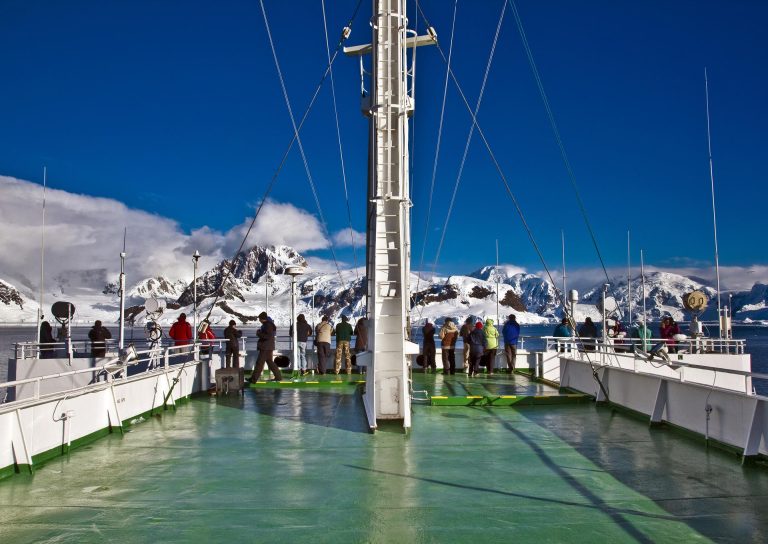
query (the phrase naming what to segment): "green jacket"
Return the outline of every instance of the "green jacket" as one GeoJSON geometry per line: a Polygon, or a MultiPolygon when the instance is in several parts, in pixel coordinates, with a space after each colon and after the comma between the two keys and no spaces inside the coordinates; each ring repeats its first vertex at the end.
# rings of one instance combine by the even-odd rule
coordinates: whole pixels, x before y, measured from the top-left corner
{"type": "Polygon", "coordinates": [[[651,331],[644,327],[641,322],[632,332],[632,337],[637,339],[640,341],[635,341],[634,345],[646,353],[650,347],[650,343],[648,340],[652,337],[651,331]]]}
{"type": "Polygon", "coordinates": [[[499,332],[495,327],[492,319],[487,319],[485,323],[483,330],[485,338],[485,345],[486,349],[498,349],[498,342],[499,332]]]}
{"type": "Polygon", "coordinates": [[[351,341],[353,333],[353,329],[351,325],[347,322],[342,321],[336,325],[336,338],[337,342],[344,341],[351,341]]]}

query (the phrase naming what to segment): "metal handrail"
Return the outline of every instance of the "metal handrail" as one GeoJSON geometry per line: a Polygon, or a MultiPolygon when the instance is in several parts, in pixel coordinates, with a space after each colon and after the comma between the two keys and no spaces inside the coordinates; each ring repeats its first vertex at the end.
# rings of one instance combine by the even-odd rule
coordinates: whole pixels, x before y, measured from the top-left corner
{"type": "Polygon", "coordinates": [[[544,336],[540,338],[546,340],[546,350],[557,349],[561,346],[571,348],[577,344],[582,350],[584,346],[595,347],[599,353],[601,347],[606,352],[612,352],[616,349],[609,350],[605,348],[637,346],[641,347],[645,344],[651,346],[664,343],[686,351],[686,353],[705,354],[745,354],[746,339],[726,339],[705,337],[695,338],[687,338],[683,340],[675,340],[658,338],[616,337],[609,337],[607,342],[603,342],[601,338],[590,338],[544,336]]]}
{"type": "MultiPolygon", "coordinates": [[[[14,345],[15,353],[15,359],[38,359],[42,351],[47,351],[66,350],[68,346],[67,342],[44,343],[31,341],[25,342],[18,342],[14,345]]],[[[72,346],[73,353],[90,353],[92,345],[92,340],[73,340],[68,344],[72,346]]],[[[220,349],[224,347],[228,340],[224,338],[216,338],[214,339],[198,339],[198,344],[203,347],[216,346],[220,349]]],[[[104,347],[98,346],[98,349],[103,349],[114,352],[117,348],[118,341],[115,339],[109,339],[103,342],[105,343],[104,347]]],[[[150,349],[155,349],[159,347],[175,347],[172,340],[165,339],[165,346],[160,343],[150,349]]],[[[132,342],[135,345],[141,345],[152,346],[152,341],[144,339],[132,342]]],[[[244,352],[246,348],[246,341],[248,337],[240,337],[240,348],[244,352]]],[[[188,344],[185,346],[191,346],[194,344],[188,344]]]]}
{"type": "MultiPolygon", "coordinates": [[[[98,374],[105,373],[107,377],[106,382],[111,382],[115,379],[114,374],[123,372],[123,378],[128,380],[127,369],[130,367],[152,362],[162,358],[164,371],[169,368],[171,359],[185,357],[196,354],[198,350],[190,351],[189,348],[195,348],[195,343],[178,346],[169,346],[162,348],[155,348],[136,352],[137,359],[124,363],[120,362],[120,358],[116,357],[98,366],[83,369],[79,369],[6,382],[0,382],[0,389],[30,384],[35,384],[34,394],[32,398],[23,399],[0,405],[9,406],[19,402],[25,402],[31,400],[38,400],[42,398],[40,394],[40,385],[43,381],[84,374],[98,374]],[[142,355],[147,356],[142,359],[142,355]]],[[[44,396],[53,396],[75,391],[84,388],[78,387],[44,396]]],[[[142,374],[149,373],[158,368],[149,366],[142,374]]],[[[98,386],[98,382],[87,386],[98,386]]]]}

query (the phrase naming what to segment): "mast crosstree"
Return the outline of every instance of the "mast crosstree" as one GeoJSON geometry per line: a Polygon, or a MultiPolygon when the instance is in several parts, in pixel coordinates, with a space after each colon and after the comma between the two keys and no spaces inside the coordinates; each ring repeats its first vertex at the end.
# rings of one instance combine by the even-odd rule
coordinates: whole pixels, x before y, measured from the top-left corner
{"type": "Polygon", "coordinates": [[[367,367],[364,401],[369,425],[374,430],[381,420],[402,420],[405,430],[411,427],[409,374],[406,356],[418,353],[418,345],[407,341],[410,305],[409,282],[410,269],[409,176],[408,143],[408,118],[414,111],[414,70],[410,69],[406,49],[436,43],[434,31],[420,37],[407,27],[405,0],[373,0],[372,31],[372,44],[345,48],[345,54],[352,56],[371,54],[370,94],[363,91],[362,113],[369,117],[369,160],[366,234],[367,312],[369,320],[369,350],[357,356],[358,365],[367,367]]]}

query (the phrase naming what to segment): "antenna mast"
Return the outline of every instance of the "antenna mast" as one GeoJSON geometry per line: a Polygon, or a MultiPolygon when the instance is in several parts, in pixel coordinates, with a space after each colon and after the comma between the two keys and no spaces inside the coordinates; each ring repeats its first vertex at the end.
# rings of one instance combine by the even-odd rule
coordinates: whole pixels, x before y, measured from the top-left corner
{"type": "Polygon", "coordinates": [[[125,267],[126,249],[127,227],[125,227],[124,231],[123,250],[120,254],[121,264],[121,270],[119,280],[120,313],[119,320],[119,349],[124,350],[124,341],[125,337],[124,332],[125,297],[125,267]]]}
{"type": "Polygon", "coordinates": [[[498,239],[496,239],[496,321],[497,327],[500,323],[499,300],[499,250],[498,239]]]}
{"type": "Polygon", "coordinates": [[[44,276],[44,259],[45,237],[45,225],[46,203],[47,173],[47,166],[44,166],[43,171],[43,194],[42,217],[41,242],[40,278],[40,301],[38,311],[36,339],[38,344],[40,343],[40,329],[43,318],[44,276]]]}
{"type": "Polygon", "coordinates": [[[719,330],[719,337],[723,339],[723,310],[721,306],[721,294],[718,245],[717,228],[713,164],[711,145],[710,114],[709,109],[708,84],[707,71],[705,66],[704,76],[705,74],[705,94],[706,106],[707,128],[707,136],[711,191],[713,219],[714,243],[717,290],[717,299],[719,330]]]}
{"type": "Polygon", "coordinates": [[[628,282],[627,291],[627,330],[629,330],[632,324],[632,301],[631,278],[631,265],[630,242],[630,229],[627,232],[627,284],[628,282]]]}
{"type": "Polygon", "coordinates": [[[643,327],[647,332],[646,302],[646,289],[644,271],[644,258],[643,251],[641,248],[640,253],[641,274],[642,292],[642,296],[643,318],[643,327]]]}
{"type": "Polygon", "coordinates": [[[564,234],[564,230],[561,229],[561,236],[562,258],[562,298],[564,306],[563,311],[564,312],[563,317],[567,317],[567,304],[566,275],[565,248],[564,234]]]}

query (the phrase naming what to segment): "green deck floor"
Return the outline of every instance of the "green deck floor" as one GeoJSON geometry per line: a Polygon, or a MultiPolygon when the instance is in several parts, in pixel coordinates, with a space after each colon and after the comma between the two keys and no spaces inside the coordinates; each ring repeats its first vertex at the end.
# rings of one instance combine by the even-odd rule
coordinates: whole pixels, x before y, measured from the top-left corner
{"type": "Polygon", "coordinates": [[[169,414],[132,427],[124,437],[113,435],[46,464],[33,475],[18,475],[0,482],[0,542],[314,542],[537,542],[768,542],[768,469],[740,465],[736,457],[664,429],[649,429],[646,423],[592,404],[511,408],[414,405],[413,432],[407,437],[394,428],[368,434],[361,400],[353,385],[340,384],[314,388],[266,388],[247,391],[244,398],[197,398],[169,414]]]}

